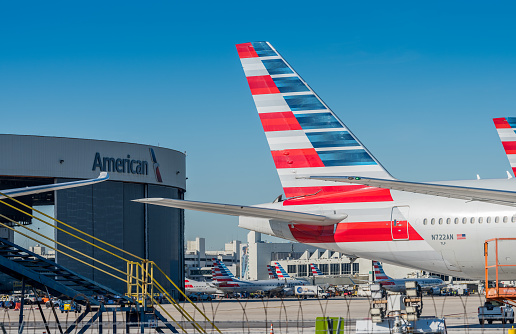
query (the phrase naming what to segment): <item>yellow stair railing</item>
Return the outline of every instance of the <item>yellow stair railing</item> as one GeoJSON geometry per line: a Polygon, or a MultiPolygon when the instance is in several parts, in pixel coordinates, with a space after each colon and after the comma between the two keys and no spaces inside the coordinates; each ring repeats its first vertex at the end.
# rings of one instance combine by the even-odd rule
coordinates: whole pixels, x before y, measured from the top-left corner
{"type": "Polygon", "coordinates": [[[3,200],[0,203],[18,211],[51,227],[67,234],[98,249],[126,262],[126,272],[120,269],[99,260],[42,234],[1,214],[0,216],[15,225],[25,229],[48,241],[64,248],[105,267],[104,269],[98,267],[64,251],[48,243],[22,232],[7,224],[0,222],[0,226],[5,227],[21,235],[70,258],[126,283],[127,289],[126,294],[142,307],[159,307],[183,332],[187,333],[186,329],[155,299],[156,293],[160,294],[177,310],[179,314],[190,322],[195,330],[201,333],[206,333],[206,331],[172,296],[154,277],[154,268],[187,300],[217,332],[222,333],[217,327],[186,295],[154,262],[140,257],[80,230],[40,211],[18,200],[0,192],[0,195],[57,223],[52,224],[3,200]],[[131,261],[107,249],[85,239],[86,237],[140,261],[131,261]],[[64,226],[84,236],[81,237],[64,229],[57,224],[64,226]]]}

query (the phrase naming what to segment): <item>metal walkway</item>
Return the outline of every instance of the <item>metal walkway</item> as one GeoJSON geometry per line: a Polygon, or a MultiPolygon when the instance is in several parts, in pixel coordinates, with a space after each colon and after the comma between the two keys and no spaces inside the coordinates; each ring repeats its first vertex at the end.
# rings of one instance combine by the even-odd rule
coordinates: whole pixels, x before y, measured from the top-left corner
{"type": "MultiPolygon", "coordinates": [[[[178,333],[176,329],[155,309],[144,310],[131,298],[78,274],[73,271],[4,239],[0,238],[0,271],[22,282],[22,296],[23,296],[26,284],[43,291],[47,291],[54,296],[64,299],[70,299],[86,306],[84,311],[74,323],[64,333],[75,332],[78,325],[89,313],[94,312],[90,320],[86,322],[78,332],[83,333],[96,321],[102,321],[101,313],[108,312],[126,311],[127,317],[134,314],[138,318],[137,322],[143,331],[146,322],[162,321],[164,329],[168,329],[173,333],[178,333]],[[113,307],[106,307],[101,303],[104,298],[118,300],[120,305],[113,307]],[[102,299],[95,298],[102,295],[102,299]]],[[[19,333],[23,333],[23,301],[20,311],[20,322],[19,333]]],[[[41,313],[45,325],[48,325],[42,311],[41,313]]],[[[56,323],[60,323],[56,316],[56,323]]],[[[38,306],[41,310],[41,306],[38,301],[38,306]]],[[[156,331],[163,332],[160,328],[156,331]]]]}
{"type": "Polygon", "coordinates": [[[67,296],[82,304],[100,305],[99,300],[93,297],[100,295],[101,296],[123,298],[129,304],[134,304],[133,300],[124,295],[85,277],[78,274],[73,271],[4,239],[0,238],[0,271],[3,272],[16,279],[25,281],[25,283],[43,291],[48,288],[48,292],[55,296],[67,296]]]}
{"type": "MultiPolygon", "coordinates": [[[[7,240],[0,238],[0,271],[22,282],[22,296],[27,284],[48,294],[63,299],[70,299],[86,306],[84,311],[66,333],[74,330],[83,333],[96,321],[102,326],[102,313],[113,312],[114,319],[117,312],[125,312],[127,333],[130,327],[139,327],[142,334],[146,328],[152,327],[158,332],[169,330],[174,333],[178,333],[175,326],[185,333],[188,331],[155,299],[159,295],[170,303],[180,316],[191,324],[194,330],[200,333],[207,333],[206,329],[173,298],[170,292],[160,284],[154,274],[160,275],[161,281],[170,283],[192,306],[195,312],[199,312],[215,331],[222,333],[216,326],[153,261],[139,257],[80,230],[4,194],[0,193],[10,200],[55,222],[55,225],[0,199],[0,203],[29,216],[53,228],[61,231],[109,255],[126,262],[126,271],[97,260],[66,245],[50,238],[1,214],[1,217],[11,222],[12,226],[0,222],[0,226],[4,227],[92,268],[127,283],[127,291],[122,293],[105,286],[7,240]],[[40,239],[26,234],[15,228],[14,225],[38,235],[40,239]],[[94,315],[79,329],[77,328],[90,312],[94,315]],[[104,305],[104,301],[116,300],[118,305],[104,305]],[[85,260],[95,260],[102,268],[84,261],[85,260]],[[116,253],[121,253],[138,261],[132,261],[116,253]],[[158,311],[157,306],[169,318],[167,319],[158,311]],[[62,250],[52,246],[49,242],[61,246],[62,250]],[[174,327],[169,321],[174,321],[174,327]]],[[[19,333],[23,333],[23,310],[24,298],[22,298],[19,321],[19,333]]],[[[61,333],[63,333],[53,303],[51,303],[53,313],[61,333]]],[[[39,302],[38,307],[45,323],[48,328],[39,302]]],[[[112,333],[116,333],[115,324],[112,333]]]]}

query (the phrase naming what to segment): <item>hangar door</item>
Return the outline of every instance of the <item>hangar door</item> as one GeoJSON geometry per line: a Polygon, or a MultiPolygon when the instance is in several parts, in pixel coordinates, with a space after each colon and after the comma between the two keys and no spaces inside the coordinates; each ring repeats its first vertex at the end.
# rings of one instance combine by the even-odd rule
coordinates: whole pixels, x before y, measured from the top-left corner
{"type": "Polygon", "coordinates": [[[409,206],[398,206],[392,208],[391,215],[391,230],[392,240],[409,240],[408,224],[409,212],[409,206]]]}

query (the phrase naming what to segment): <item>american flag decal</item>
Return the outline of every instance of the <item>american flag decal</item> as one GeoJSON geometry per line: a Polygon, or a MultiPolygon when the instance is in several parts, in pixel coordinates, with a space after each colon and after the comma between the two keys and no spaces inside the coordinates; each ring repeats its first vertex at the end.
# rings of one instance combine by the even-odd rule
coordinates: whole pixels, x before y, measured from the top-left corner
{"type": "Polygon", "coordinates": [[[466,234],[457,234],[457,240],[465,240],[466,238],[466,234]]]}

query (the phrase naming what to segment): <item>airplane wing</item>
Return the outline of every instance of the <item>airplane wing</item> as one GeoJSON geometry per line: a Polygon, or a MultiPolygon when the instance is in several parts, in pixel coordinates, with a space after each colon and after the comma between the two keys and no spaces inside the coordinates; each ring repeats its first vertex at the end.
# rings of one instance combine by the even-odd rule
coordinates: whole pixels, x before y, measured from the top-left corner
{"type": "Polygon", "coordinates": [[[413,182],[395,180],[379,179],[363,177],[329,176],[323,177],[313,176],[309,179],[313,179],[358,184],[387,189],[438,196],[443,197],[467,200],[470,201],[479,201],[510,206],[516,206],[516,192],[504,190],[487,189],[436,184],[413,182]]]}
{"type": "Polygon", "coordinates": [[[211,203],[173,199],[161,198],[144,198],[133,200],[133,201],[142,203],[158,205],[168,207],[222,214],[236,216],[244,216],[277,220],[289,223],[293,223],[324,226],[336,224],[348,216],[344,215],[327,216],[309,213],[291,211],[251,206],[211,203]]]}
{"type": "Polygon", "coordinates": [[[52,191],[65,189],[83,186],[90,185],[108,180],[109,176],[107,172],[101,172],[98,178],[94,179],[85,180],[68,182],[63,183],[43,185],[30,187],[19,188],[3,190],[0,190],[0,199],[8,198],[5,195],[12,197],[16,197],[35,194],[52,191]]]}

